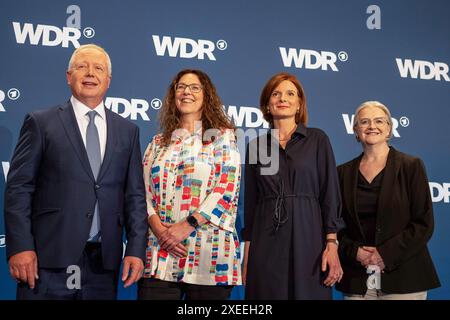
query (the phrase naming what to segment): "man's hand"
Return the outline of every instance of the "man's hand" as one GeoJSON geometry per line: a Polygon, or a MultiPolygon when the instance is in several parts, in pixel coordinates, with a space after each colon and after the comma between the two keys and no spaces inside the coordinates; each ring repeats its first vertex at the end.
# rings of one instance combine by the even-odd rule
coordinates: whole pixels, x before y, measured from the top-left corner
{"type": "Polygon", "coordinates": [[[134,283],[138,281],[142,276],[144,268],[143,262],[140,258],[131,256],[126,256],[123,261],[122,281],[124,281],[124,287],[126,288],[130,286],[134,283]]]}
{"type": "Polygon", "coordinates": [[[27,282],[30,288],[34,290],[35,284],[35,280],[39,278],[38,275],[38,269],[37,256],[35,251],[24,251],[14,255],[10,257],[9,262],[9,268],[11,276],[18,281],[27,282]]]}

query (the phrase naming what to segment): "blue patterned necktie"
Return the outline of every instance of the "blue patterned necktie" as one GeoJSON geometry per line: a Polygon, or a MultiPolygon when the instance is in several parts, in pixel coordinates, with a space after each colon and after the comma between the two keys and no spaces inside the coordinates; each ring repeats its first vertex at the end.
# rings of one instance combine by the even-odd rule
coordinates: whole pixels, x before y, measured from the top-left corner
{"type": "MultiPolygon", "coordinates": [[[[87,127],[86,134],[86,148],[90,164],[94,178],[97,179],[101,164],[101,159],[100,142],[97,128],[94,120],[97,113],[96,111],[90,111],[86,114],[89,116],[89,123],[87,127]]],[[[96,202],[94,214],[88,241],[95,242],[100,242],[100,219],[98,211],[98,202],[96,202]]]]}

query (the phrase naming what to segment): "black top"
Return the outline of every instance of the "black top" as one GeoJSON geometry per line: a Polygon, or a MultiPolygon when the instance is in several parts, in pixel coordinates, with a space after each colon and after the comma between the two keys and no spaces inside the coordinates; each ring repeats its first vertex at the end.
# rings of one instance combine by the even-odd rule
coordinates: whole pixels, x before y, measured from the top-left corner
{"type": "Polygon", "coordinates": [[[364,245],[369,246],[374,246],[375,244],[376,220],[378,199],[384,173],[384,169],[369,183],[360,171],[358,171],[357,194],[356,197],[356,206],[361,227],[366,241],[365,241],[364,245]]]}
{"type": "Polygon", "coordinates": [[[329,140],[325,133],[319,129],[307,128],[300,124],[284,149],[279,146],[278,141],[269,134],[261,136],[248,144],[245,174],[245,227],[242,233],[243,239],[251,242],[247,270],[246,297],[250,299],[330,299],[332,294],[331,289],[322,285],[325,275],[321,270],[321,258],[325,243],[325,234],[339,231],[343,226],[340,210],[341,201],[335,160],[329,140]],[[272,157],[263,157],[272,149],[272,157]],[[271,167],[276,170],[263,172],[271,167]]]}
{"type": "MultiPolygon", "coordinates": [[[[426,172],[422,161],[418,158],[399,152],[391,146],[385,166],[377,203],[375,234],[375,245],[386,267],[381,275],[381,290],[386,293],[408,293],[417,292],[439,287],[440,283],[429,252],[427,247],[427,243],[433,234],[434,223],[432,202],[426,172]]],[[[350,294],[365,294],[367,290],[367,271],[356,259],[358,247],[362,246],[366,241],[357,210],[358,171],[362,155],[338,167],[339,177],[343,200],[342,213],[346,226],[338,235],[340,241],[339,246],[340,259],[344,274],[342,281],[335,286],[337,290],[350,294]]]]}

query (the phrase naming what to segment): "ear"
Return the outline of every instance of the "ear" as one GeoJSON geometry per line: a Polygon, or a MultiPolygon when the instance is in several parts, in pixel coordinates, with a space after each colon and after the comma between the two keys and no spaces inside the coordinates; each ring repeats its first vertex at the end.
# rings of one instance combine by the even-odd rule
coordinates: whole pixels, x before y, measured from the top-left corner
{"type": "Polygon", "coordinates": [[[68,85],[70,85],[70,71],[66,71],[66,77],[68,85]]]}

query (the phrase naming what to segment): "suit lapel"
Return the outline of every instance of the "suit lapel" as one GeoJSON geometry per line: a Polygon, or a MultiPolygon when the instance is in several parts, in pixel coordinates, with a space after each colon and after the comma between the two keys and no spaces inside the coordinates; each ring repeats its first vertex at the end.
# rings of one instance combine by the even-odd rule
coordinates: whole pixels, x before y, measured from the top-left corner
{"type": "Polygon", "coordinates": [[[359,232],[362,238],[365,238],[361,227],[356,205],[357,193],[357,183],[359,171],[359,167],[361,159],[363,154],[362,154],[353,161],[350,167],[350,171],[345,177],[345,190],[351,190],[351,193],[347,192],[344,194],[345,200],[348,206],[349,213],[354,221],[356,221],[356,225],[358,226],[359,232]]]}
{"type": "Polygon", "coordinates": [[[91,179],[95,181],[90,165],[88,157],[75,116],[72,105],[69,101],[66,104],[60,107],[59,111],[59,115],[61,120],[67,136],[75,151],[84,169],[91,179]]]}
{"type": "Polygon", "coordinates": [[[114,150],[116,143],[116,132],[115,123],[112,118],[111,111],[105,108],[105,113],[107,125],[107,137],[106,142],[105,153],[99,173],[97,181],[100,181],[107,170],[111,162],[113,156],[114,150]]]}

